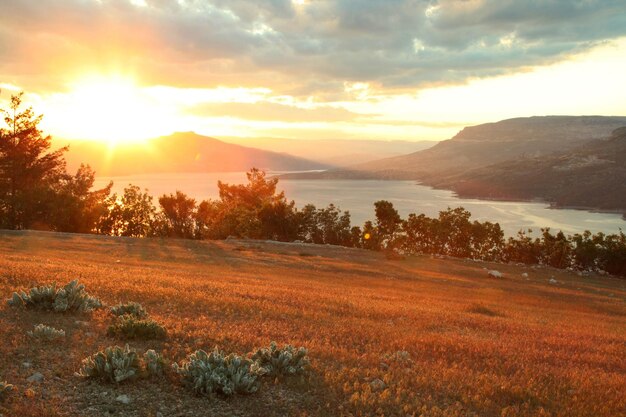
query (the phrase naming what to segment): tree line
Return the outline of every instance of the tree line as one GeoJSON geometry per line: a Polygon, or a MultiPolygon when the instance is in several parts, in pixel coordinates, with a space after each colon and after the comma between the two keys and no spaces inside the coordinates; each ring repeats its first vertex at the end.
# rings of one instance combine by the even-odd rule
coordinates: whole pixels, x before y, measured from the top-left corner
{"type": "Polygon", "coordinates": [[[121,194],[111,193],[113,183],[94,191],[95,172],[87,165],[82,165],[74,175],[68,173],[63,155],[67,148],[51,151],[51,138],[39,129],[40,115],[35,115],[32,109],[20,110],[23,98],[20,94],[12,97],[8,110],[2,110],[6,127],[0,128],[0,227],[7,229],[32,229],[138,237],[167,237],[193,239],[225,239],[229,237],[328,244],[382,251],[395,255],[429,254],[491,261],[549,265],[558,268],[597,269],[626,277],[626,237],[623,232],[609,235],[587,232],[567,236],[561,232],[554,234],[547,227],[537,237],[524,230],[506,240],[499,223],[472,221],[470,212],[461,207],[442,211],[434,218],[421,214],[411,214],[403,220],[392,203],[382,200],[374,203],[375,219],[367,222],[361,227],[351,225],[350,213],[332,205],[320,209],[311,204],[299,208],[282,193],[277,191],[278,178],[267,178],[265,172],[254,168],[247,173],[247,184],[231,185],[218,181],[219,198],[197,201],[179,191],[158,197],[158,208],[148,191],[130,184],[121,194]]]}

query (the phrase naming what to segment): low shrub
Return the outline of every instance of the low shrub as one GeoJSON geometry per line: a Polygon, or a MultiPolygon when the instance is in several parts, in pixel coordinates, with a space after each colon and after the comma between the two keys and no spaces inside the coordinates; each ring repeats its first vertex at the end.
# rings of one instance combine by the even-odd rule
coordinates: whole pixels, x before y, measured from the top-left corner
{"type": "Polygon", "coordinates": [[[135,302],[130,302],[125,304],[120,304],[116,306],[111,307],[110,311],[113,315],[117,316],[130,315],[136,318],[142,319],[143,318],[147,318],[148,316],[147,312],[143,306],[139,303],[135,302]]]}
{"type": "Polygon", "coordinates": [[[271,342],[269,348],[262,348],[257,350],[251,357],[254,362],[254,370],[258,375],[265,376],[298,375],[306,373],[310,363],[307,356],[307,351],[304,347],[296,348],[290,345],[286,345],[280,350],[275,342],[271,342]]]}
{"type": "Polygon", "coordinates": [[[136,378],[141,368],[141,361],[135,350],[131,349],[126,345],[124,349],[118,346],[108,347],[103,351],[98,352],[82,361],[82,365],[77,375],[83,377],[103,380],[107,382],[113,382],[118,383],[136,378]]]}
{"type": "Polygon", "coordinates": [[[165,371],[165,362],[162,355],[151,349],[144,353],[144,363],[146,371],[149,376],[160,376],[164,375],[165,371]]]}
{"type": "Polygon", "coordinates": [[[14,293],[11,299],[7,300],[9,305],[15,307],[33,308],[50,311],[59,312],[87,312],[102,307],[102,302],[98,299],[89,295],[85,290],[84,285],[78,283],[78,280],[74,280],[58,290],[56,283],[32,288],[28,294],[23,291],[14,293]]]}
{"type": "Polygon", "coordinates": [[[27,333],[31,338],[43,341],[52,341],[61,338],[65,338],[65,331],[61,329],[56,329],[52,327],[42,324],[37,324],[32,331],[28,331],[27,333]]]}
{"type": "Polygon", "coordinates": [[[259,384],[256,374],[251,371],[252,361],[232,353],[226,356],[216,348],[210,355],[200,349],[186,358],[180,366],[175,363],[173,368],[182,378],[184,384],[199,394],[206,394],[217,393],[229,396],[235,394],[252,394],[258,390],[259,384]]]}
{"type": "Polygon", "coordinates": [[[5,381],[0,381],[0,401],[2,401],[8,397],[8,396],[14,388],[14,386],[10,384],[5,381]]]}
{"type": "Polygon", "coordinates": [[[130,315],[124,315],[117,318],[115,323],[109,326],[107,333],[110,336],[115,336],[127,339],[160,340],[166,338],[167,332],[165,328],[155,321],[151,319],[138,319],[130,315]]]}

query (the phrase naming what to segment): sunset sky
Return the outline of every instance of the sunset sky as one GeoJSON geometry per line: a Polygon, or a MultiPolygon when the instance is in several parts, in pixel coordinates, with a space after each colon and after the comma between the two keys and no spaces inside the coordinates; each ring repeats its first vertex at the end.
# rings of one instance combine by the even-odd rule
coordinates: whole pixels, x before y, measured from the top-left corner
{"type": "Polygon", "coordinates": [[[45,115],[43,128],[54,136],[68,139],[133,140],[190,130],[212,136],[434,140],[449,138],[463,126],[520,116],[559,114],[626,115],[626,3],[622,0],[553,0],[549,1],[481,0],[373,0],[365,1],[303,0],[210,1],[168,0],[1,0],[0,5],[0,84],[2,105],[15,91],[26,90],[28,102],[45,115]]]}

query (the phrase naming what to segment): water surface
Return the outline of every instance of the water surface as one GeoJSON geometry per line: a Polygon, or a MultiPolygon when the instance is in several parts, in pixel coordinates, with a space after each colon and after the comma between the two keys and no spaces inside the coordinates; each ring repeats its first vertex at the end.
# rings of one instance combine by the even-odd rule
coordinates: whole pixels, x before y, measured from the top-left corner
{"type": "MultiPolygon", "coordinates": [[[[626,230],[626,222],[620,214],[602,213],[568,209],[551,209],[546,203],[526,202],[505,202],[459,198],[452,191],[438,190],[417,184],[413,181],[349,180],[281,180],[278,185],[279,189],[284,190],[288,199],[295,201],[299,208],[310,202],[320,208],[332,203],[344,210],[350,211],[353,225],[362,225],[365,220],[374,219],[374,210],[373,203],[378,200],[386,200],[391,201],[404,219],[409,213],[423,213],[432,217],[448,207],[462,206],[472,213],[472,218],[483,221],[499,222],[507,235],[515,234],[521,228],[537,229],[547,226],[570,234],[587,230],[595,232],[618,233],[620,229],[626,230]]],[[[96,186],[104,186],[110,181],[114,182],[113,190],[119,193],[130,183],[149,190],[154,197],[156,205],[158,196],[179,190],[198,200],[218,197],[217,180],[229,183],[242,183],[246,181],[245,172],[231,173],[173,174],[153,174],[118,177],[101,177],[96,180],[96,186]]]]}

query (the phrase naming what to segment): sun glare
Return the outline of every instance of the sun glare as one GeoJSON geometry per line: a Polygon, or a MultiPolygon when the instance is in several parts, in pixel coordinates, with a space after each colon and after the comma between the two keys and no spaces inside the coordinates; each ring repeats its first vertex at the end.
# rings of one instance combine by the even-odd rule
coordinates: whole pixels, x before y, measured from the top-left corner
{"type": "Polygon", "coordinates": [[[46,111],[46,119],[51,120],[54,126],[49,126],[60,136],[71,139],[101,140],[113,145],[143,141],[149,138],[167,134],[171,129],[168,125],[174,110],[168,108],[147,93],[130,78],[118,77],[89,77],[77,81],[71,84],[69,92],[56,94],[48,100],[49,107],[46,111]]]}

